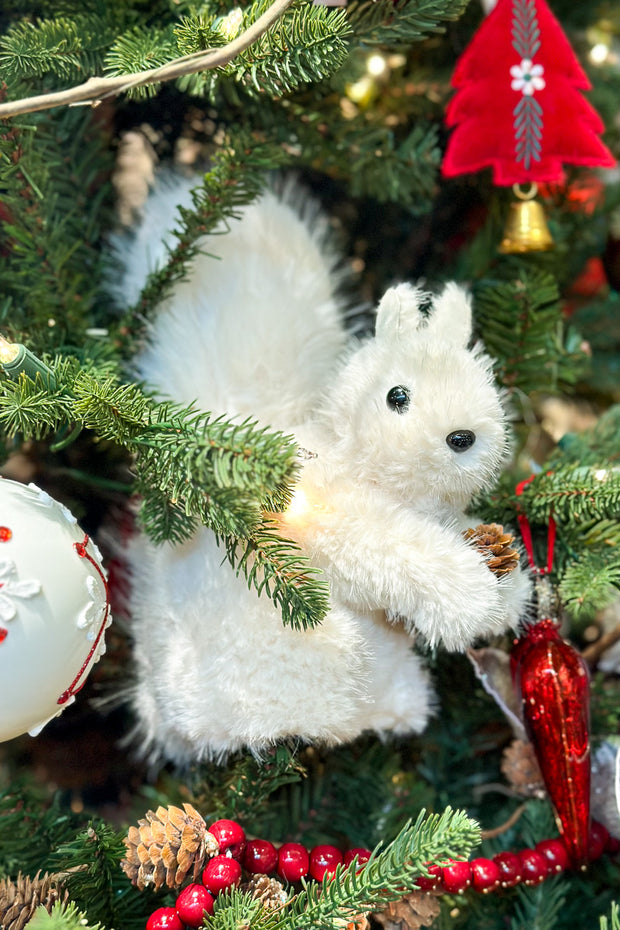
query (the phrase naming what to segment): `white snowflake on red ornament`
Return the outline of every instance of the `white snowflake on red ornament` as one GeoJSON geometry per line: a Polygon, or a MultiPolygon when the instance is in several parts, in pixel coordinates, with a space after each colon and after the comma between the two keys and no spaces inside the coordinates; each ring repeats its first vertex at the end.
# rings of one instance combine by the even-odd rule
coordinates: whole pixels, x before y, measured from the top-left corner
{"type": "Polygon", "coordinates": [[[545,81],[543,77],[544,69],[542,65],[538,64],[533,64],[532,60],[524,58],[519,65],[515,65],[510,68],[510,73],[513,79],[511,83],[512,90],[521,91],[524,96],[532,96],[538,90],[544,89],[545,85],[545,81]]]}

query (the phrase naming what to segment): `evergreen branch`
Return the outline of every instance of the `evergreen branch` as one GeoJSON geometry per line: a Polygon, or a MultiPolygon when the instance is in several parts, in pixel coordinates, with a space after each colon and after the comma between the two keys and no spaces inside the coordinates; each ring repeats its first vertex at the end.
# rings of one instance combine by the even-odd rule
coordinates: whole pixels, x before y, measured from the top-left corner
{"type": "Polygon", "coordinates": [[[620,556],[606,558],[604,553],[587,551],[568,565],[561,580],[558,591],[562,601],[571,616],[577,620],[592,617],[596,611],[607,606],[617,598],[620,587],[620,556]]]}
{"type": "Polygon", "coordinates": [[[135,491],[141,496],[139,516],[140,524],[147,535],[156,544],[167,542],[174,544],[179,544],[190,539],[196,531],[198,526],[197,518],[187,514],[177,501],[172,501],[165,492],[139,481],[136,485],[135,491]]]}
{"type": "Polygon", "coordinates": [[[63,886],[67,889],[70,899],[86,916],[89,922],[100,922],[107,927],[121,927],[125,930],[136,930],[143,927],[154,900],[153,894],[136,895],[132,886],[120,868],[120,863],[126,854],[123,831],[117,831],[103,821],[92,821],[88,826],[56,849],[51,858],[53,869],[63,874],[63,886]]]}
{"type": "Polygon", "coordinates": [[[22,374],[17,382],[4,377],[1,382],[2,388],[0,395],[0,424],[8,436],[15,436],[19,434],[25,439],[40,439],[57,430],[71,418],[71,406],[69,398],[51,394],[38,377],[36,382],[22,374]]]}
{"type": "Polygon", "coordinates": [[[358,915],[379,909],[390,901],[402,898],[404,888],[411,891],[418,876],[425,874],[428,864],[453,859],[467,858],[480,839],[479,826],[462,811],[453,811],[448,806],[442,815],[434,814],[426,817],[422,811],[414,824],[408,822],[395,839],[385,848],[378,847],[361,870],[356,860],[347,869],[339,866],[334,876],[327,875],[323,881],[309,884],[279,911],[279,930],[295,930],[300,926],[311,926],[318,930],[335,927],[343,918],[349,922],[358,915]]]}
{"type": "Polygon", "coordinates": [[[527,887],[522,885],[517,888],[518,901],[515,908],[515,915],[510,924],[510,930],[545,930],[554,926],[557,917],[565,903],[567,894],[569,890],[569,884],[565,876],[553,876],[545,882],[545,886],[527,887]]]}
{"type": "Polygon", "coordinates": [[[216,897],[213,912],[209,918],[209,930],[239,930],[243,928],[249,930],[267,930],[277,925],[274,915],[269,913],[260,900],[252,896],[251,892],[242,892],[233,887],[216,897]]]}
{"type": "Polygon", "coordinates": [[[422,213],[429,209],[441,156],[436,127],[418,123],[404,139],[398,140],[390,130],[382,127],[372,131],[367,130],[362,140],[358,138],[348,148],[350,159],[352,151],[355,155],[351,169],[351,191],[354,196],[374,197],[380,202],[399,201],[413,209],[415,213],[422,213]]]}
{"type": "Polygon", "coordinates": [[[286,785],[297,784],[305,778],[306,772],[292,749],[281,743],[262,753],[259,760],[244,753],[226,768],[216,767],[205,763],[198,767],[191,785],[192,803],[203,815],[207,821],[223,818],[232,818],[244,823],[254,823],[261,814],[269,813],[268,802],[273,794],[286,785]]]}
{"type": "Polygon", "coordinates": [[[185,56],[206,51],[214,48],[223,46],[226,42],[226,33],[219,27],[214,16],[202,13],[192,16],[182,17],[179,23],[173,29],[179,51],[185,56]]]}
{"type": "Polygon", "coordinates": [[[91,77],[85,83],[63,91],[40,95],[0,104],[0,118],[74,104],[98,105],[106,98],[134,88],[171,80],[201,71],[225,66],[254,42],[275,23],[294,0],[274,0],[269,9],[241,34],[222,48],[182,57],[156,68],[136,73],[111,77],[91,77]]]}
{"type": "Polygon", "coordinates": [[[43,904],[37,908],[33,916],[28,922],[29,930],[105,930],[100,923],[95,924],[89,923],[85,914],[79,910],[75,902],[65,903],[58,900],[49,914],[43,904]]]}
{"type": "Polygon", "coordinates": [[[382,44],[412,42],[422,40],[430,34],[436,34],[445,31],[444,22],[459,19],[467,4],[467,0],[402,0],[396,3],[391,0],[356,0],[348,6],[349,20],[357,39],[370,44],[382,44]]]}
{"type": "Polygon", "coordinates": [[[329,608],[329,591],[327,583],[316,578],[320,571],[312,567],[307,558],[299,555],[299,545],[278,535],[275,524],[266,518],[248,539],[225,538],[226,554],[237,574],[242,573],[246,579],[249,588],[254,588],[259,596],[264,590],[281,610],[283,623],[300,630],[315,626],[322,621],[329,608]]]}
{"type": "Polygon", "coordinates": [[[132,442],[140,430],[143,430],[148,423],[153,404],[144,394],[137,385],[131,384],[121,385],[114,377],[101,381],[86,372],[81,372],[72,384],[74,419],[82,421],[84,427],[93,429],[103,438],[111,439],[129,448],[133,448],[132,442]]]}
{"type": "Polygon", "coordinates": [[[591,521],[606,520],[617,520],[620,516],[620,474],[611,469],[599,468],[577,465],[570,465],[555,471],[538,474],[524,489],[519,501],[530,521],[547,524],[551,514],[560,525],[572,527],[576,524],[586,525],[591,521]]]}
{"type": "Polygon", "coordinates": [[[6,296],[2,325],[5,333],[18,338],[27,330],[29,347],[36,353],[52,351],[61,344],[82,344],[97,295],[103,265],[100,246],[101,228],[107,217],[111,187],[107,181],[113,156],[102,128],[87,111],[68,109],[51,115],[33,117],[30,125],[5,125],[0,133],[0,180],[2,255],[0,266],[0,289],[6,296]]]}
{"type": "Polygon", "coordinates": [[[600,921],[600,930],[620,930],[620,907],[616,902],[612,902],[610,915],[608,920],[607,916],[601,916],[600,921]]]}
{"type": "Polygon", "coordinates": [[[42,804],[41,799],[32,788],[26,788],[20,784],[0,791],[0,874],[16,875],[20,871],[30,877],[49,866],[49,856],[58,843],[66,841],[74,834],[78,821],[76,815],[63,809],[56,795],[50,803],[42,804]]]}
{"type": "MultiPolygon", "coordinates": [[[[172,232],[177,241],[169,250],[169,256],[165,265],[150,274],[137,303],[124,314],[117,327],[117,333],[129,333],[131,337],[116,336],[119,341],[135,340],[142,327],[136,325],[137,320],[142,322],[167,295],[176,282],[184,278],[190,263],[200,250],[202,236],[217,231],[216,227],[237,215],[238,208],[254,201],[266,184],[266,169],[273,167],[282,161],[283,154],[272,145],[259,143],[242,134],[217,152],[210,169],[204,176],[201,185],[192,191],[193,208],[179,208],[180,220],[172,232]]],[[[224,224],[220,232],[227,232],[224,224]]]]}
{"type": "Polygon", "coordinates": [[[499,267],[496,276],[482,279],[473,287],[476,327],[483,336],[487,350],[494,360],[498,377],[505,386],[528,393],[534,391],[554,392],[576,381],[585,368],[587,361],[583,353],[574,351],[572,333],[563,316],[558,287],[554,278],[547,272],[527,266],[522,259],[509,259],[503,267],[499,267]]]}
{"type": "Polygon", "coordinates": [[[25,21],[14,24],[0,40],[0,64],[5,80],[17,81],[23,78],[39,78],[50,72],[61,78],[75,78],[98,69],[102,66],[104,54],[113,41],[116,33],[115,24],[98,15],[79,14],[70,18],[61,16],[51,20],[25,21]]]}
{"type": "MultiPolygon", "coordinates": [[[[345,12],[318,5],[291,11],[286,17],[282,17],[273,29],[265,33],[246,51],[237,56],[233,66],[227,70],[235,75],[237,80],[261,94],[267,93],[277,96],[295,89],[302,84],[324,80],[340,67],[348,56],[349,50],[346,41],[352,30],[345,12]]],[[[255,16],[264,6],[266,0],[259,0],[248,10],[248,15],[255,16]]]]}
{"type": "Polygon", "coordinates": [[[134,467],[138,487],[145,495],[146,526],[158,541],[166,538],[185,539],[198,522],[211,526],[217,533],[246,537],[252,534],[262,519],[261,505],[273,500],[284,502],[297,473],[297,447],[292,437],[269,431],[250,421],[238,423],[215,419],[190,407],[186,408],[156,401],[134,384],[121,384],[115,377],[98,378],[93,371],[82,370],[77,363],[67,364],[57,361],[52,364],[58,388],[51,392],[42,391],[41,386],[22,375],[17,383],[0,380],[0,425],[9,437],[20,434],[27,437],[43,438],[66,423],[74,423],[118,444],[137,456],[134,467]]]}
{"type": "MultiPolygon", "coordinates": [[[[171,28],[165,29],[155,29],[135,26],[132,30],[118,37],[109,50],[104,63],[106,72],[111,76],[126,76],[163,67],[176,59],[178,51],[171,28]]],[[[151,83],[130,88],[129,95],[153,96],[158,92],[161,82],[149,82],[151,83]]]]}
{"type": "Polygon", "coordinates": [[[551,470],[569,463],[596,466],[600,466],[601,462],[609,462],[613,467],[620,457],[620,404],[614,404],[606,410],[592,428],[579,433],[572,433],[564,436],[560,447],[551,455],[546,464],[551,470]]]}

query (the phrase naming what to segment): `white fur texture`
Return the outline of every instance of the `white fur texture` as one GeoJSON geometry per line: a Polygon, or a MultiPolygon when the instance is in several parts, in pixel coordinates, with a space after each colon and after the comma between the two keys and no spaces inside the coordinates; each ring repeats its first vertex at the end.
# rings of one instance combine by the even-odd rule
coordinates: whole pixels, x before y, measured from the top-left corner
{"type": "MultiPolygon", "coordinates": [[[[305,216],[269,192],[222,236],[210,236],[189,277],[161,307],[151,327],[149,343],[135,364],[141,377],[163,395],[229,416],[256,416],[265,424],[294,433],[302,446],[317,454],[305,462],[294,506],[280,518],[283,534],[296,538],[331,583],[331,610],[321,626],[303,633],[284,628],[279,613],[267,597],[258,598],[225,562],[209,530],[202,529],[185,546],[155,546],[139,535],[128,548],[134,586],[131,605],[137,677],[132,701],[146,749],[180,763],[223,755],[242,746],[258,752],[274,741],[289,736],[332,743],[350,740],[366,730],[404,734],[423,730],[434,704],[429,676],[412,650],[412,634],[455,651],[517,623],[529,597],[529,581],[520,569],[498,581],[477,550],[463,540],[462,530],[475,523],[462,512],[474,493],[494,479],[506,455],[505,419],[488,360],[479,347],[469,350],[471,314],[468,298],[456,285],[447,285],[426,318],[419,307],[428,297],[407,284],[389,290],[379,305],[375,338],[352,343],[343,326],[333,251],[327,244],[324,221],[306,209],[305,216]],[[474,446],[456,454],[445,441],[450,432],[467,429],[476,433],[474,446]],[[409,391],[409,407],[400,414],[385,402],[389,390],[398,384],[409,391]]],[[[157,233],[171,225],[171,204],[187,200],[187,185],[154,193],[143,224],[126,256],[128,272],[121,289],[133,300],[145,278],[148,260],[162,255],[157,233]]]]}

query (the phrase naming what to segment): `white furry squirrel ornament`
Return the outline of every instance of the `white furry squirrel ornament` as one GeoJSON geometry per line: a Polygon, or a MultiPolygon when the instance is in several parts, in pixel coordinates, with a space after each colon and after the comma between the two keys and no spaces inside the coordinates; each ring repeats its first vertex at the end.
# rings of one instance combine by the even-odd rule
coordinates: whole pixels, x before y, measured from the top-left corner
{"type": "MultiPolygon", "coordinates": [[[[128,551],[133,584],[131,606],[136,672],[133,704],[146,752],[182,763],[223,756],[242,747],[258,752],[285,736],[334,744],[353,739],[364,731],[414,733],[422,731],[435,704],[431,682],[412,646],[415,635],[455,651],[517,624],[529,598],[529,579],[519,568],[499,578],[463,531],[477,523],[463,513],[473,494],[488,486],[500,469],[507,451],[505,416],[488,359],[479,345],[469,350],[472,324],[469,298],[456,284],[448,284],[425,315],[422,308],[429,297],[407,283],[389,289],[378,306],[375,337],[355,341],[345,330],[334,249],[329,246],[326,223],[306,204],[302,212],[270,191],[243,212],[225,235],[208,236],[190,271],[160,307],[136,365],[139,376],[162,395],[228,417],[255,417],[263,424],[290,433],[313,455],[305,460],[292,507],[280,517],[283,535],[296,540],[330,583],[330,609],[322,624],[302,632],[283,626],[280,611],[267,596],[258,597],[226,563],[211,531],[202,527],[187,544],[154,546],[143,534],[134,538],[128,551]]],[[[166,255],[156,231],[171,228],[176,204],[189,205],[189,181],[160,186],[148,201],[134,240],[123,246],[127,270],[122,287],[125,301],[136,300],[147,273],[166,255]]]]}

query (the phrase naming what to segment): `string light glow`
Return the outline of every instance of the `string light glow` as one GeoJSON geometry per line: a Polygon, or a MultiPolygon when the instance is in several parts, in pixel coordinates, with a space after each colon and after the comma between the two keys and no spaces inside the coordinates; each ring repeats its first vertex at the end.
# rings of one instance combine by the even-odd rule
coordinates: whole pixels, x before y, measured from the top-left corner
{"type": "Polygon", "coordinates": [[[590,49],[589,56],[592,62],[596,64],[601,64],[605,62],[609,56],[609,48],[604,42],[598,42],[590,49]]]}
{"type": "Polygon", "coordinates": [[[370,75],[376,77],[382,76],[386,71],[388,66],[385,58],[381,54],[375,53],[370,55],[366,64],[367,70],[370,75]]]}

